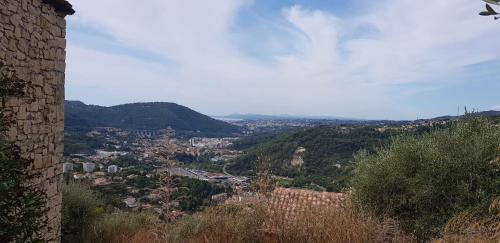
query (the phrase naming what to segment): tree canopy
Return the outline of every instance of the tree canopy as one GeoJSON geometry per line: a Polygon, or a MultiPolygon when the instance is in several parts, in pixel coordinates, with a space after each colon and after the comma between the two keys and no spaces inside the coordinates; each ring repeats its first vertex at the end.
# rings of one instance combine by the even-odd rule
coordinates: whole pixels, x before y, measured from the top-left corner
{"type": "Polygon", "coordinates": [[[437,234],[442,226],[456,213],[488,205],[496,197],[500,196],[500,127],[485,118],[469,116],[461,120],[453,123],[450,128],[431,132],[423,135],[413,136],[397,136],[392,143],[384,148],[377,151],[375,155],[360,153],[356,158],[357,167],[352,181],[353,197],[358,204],[368,208],[378,215],[386,215],[400,219],[404,227],[418,236],[425,239],[437,234]]]}

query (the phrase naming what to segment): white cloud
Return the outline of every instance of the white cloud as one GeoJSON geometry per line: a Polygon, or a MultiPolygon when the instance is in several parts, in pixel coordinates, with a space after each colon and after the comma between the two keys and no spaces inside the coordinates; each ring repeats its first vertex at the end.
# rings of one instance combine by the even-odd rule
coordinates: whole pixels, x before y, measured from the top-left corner
{"type": "MultiPolygon", "coordinates": [[[[182,84],[175,78],[176,74],[166,69],[162,65],[154,63],[146,63],[127,56],[113,55],[79,47],[80,46],[68,45],[68,61],[67,79],[70,85],[89,87],[94,87],[97,91],[106,93],[114,98],[118,103],[130,101],[153,100],[162,98],[162,94],[166,96],[182,95],[182,84]],[[164,85],[168,82],[168,86],[164,85]]],[[[91,97],[95,94],[77,93],[75,98],[86,100],[85,97],[100,98],[98,97],[91,97]]],[[[110,97],[99,97],[106,100],[110,97]]]]}
{"type": "Polygon", "coordinates": [[[477,9],[484,6],[476,2],[464,0],[458,1],[444,1],[417,4],[413,1],[405,0],[398,0],[381,7],[370,15],[363,17],[359,21],[372,24],[380,33],[377,39],[354,40],[347,43],[348,48],[352,53],[348,65],[355,70],[363,68],[366,80],[379,83],[405,83],[425,80],[452,72],[466,65],[488,60],[500,57],[490,49],[494,42],[500,40],[500,35],[491,19],[480,18],[476,16],[477,9]]]}
{"type": "MultiPolygon", "coordinates": [[[[500,58],[499,52],[491,52],[489,45],[500,42],[500,33],[496,22],[475,16],[479,5],[469,0],[443,1],[430,4],[417,4],[409,0],[388,1],[387,5],[380,5],[373,11],[357,18],[341,19],[325,11],[311,10],[296,5],[282,10],[282,18],[290,24],[289,42],[301,43],[288,54],[271,57],[275,62],[266,66],[243,54],[232,41],[238,13],[253,2],[245,0],[225,0],[203,1],[185,0],[171,1],[153,0],[140,4],[132,0],[73,0],[78,13],[71,21],[100,29],[109,34],[123,45],[152,52],[170,59],[176,64],[174,68],[162,63],[148,63],[131,57],[103,53],[70,43],[68,51],[68,85],[93,85],[104,89],[120,91],[120,96],[115,99],[117,103],[141,100],[153,100],[174,101],[209,114],[224,114],[234,112],[242,112],[308,114],[324,114],[348,116],[389,118],[396,117],[413,117],[415,111],[410,107],[395,108],[398,100],[387,93],[394,84],[417,83],[424,82],[433,85],[450,72],[455,72],[465,65],[500,58]],[[358,31],[359,26],[370,26],[378,32],[374,37],[367,38],[345,39],[358,31]]],[[[74,93],[75,98],[86,100],[83,94],[74,93]]],[[[253,41],[259,41],[261,37],[255,36],[253,41]]]]}

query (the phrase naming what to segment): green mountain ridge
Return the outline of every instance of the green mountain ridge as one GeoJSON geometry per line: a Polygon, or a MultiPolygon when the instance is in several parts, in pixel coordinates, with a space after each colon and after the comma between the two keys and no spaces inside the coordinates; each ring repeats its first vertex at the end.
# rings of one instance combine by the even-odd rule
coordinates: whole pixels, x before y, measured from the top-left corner
{"type": "Polygon", "coordinates": [[[217,120],[188,108],[174,103],[161,102],[141,103],[134,103],[108,107],[92,105],[87,105],[79,101],[65,101],[65,129],[68,131],[85,131],[97,127],[112,127],[129,130],[141,130],[154,131],[164,129],[170,127],[176,130],[177,134],[192,136],[229,136],[240,132],[239,127],[217,120]]]}
{"type": "Polygon", "coordinates": [[[330,191],[340,191],[346,184],[346,180],[352,172],[353,166],[352,161],[356,153],[360,150],[365,150],[370,153],[390,142],[390,137],[396,134],[390,132],[382,133],[378,132],[371,126],[351,126],[348,131],[337,126],[321,126],[313,128],[296,130],[281,134],[264,136],[260,138],[256,137],[249,137],[236,142],[234,146],[245,149],[245,154],[231,163],[228,169],[230,173],[248,176],[255,175],[256,162],[261,158],[269,162],[273,174],[279,176],[285,176],[293,179],[290,186],[295,187],[309,187],[309,185],[318,185],[330,191]],[[294,153],[299,146],[306,149],[303,158],[305,162],[304,167],[300,170],[292,168],[291,161],[294,153]]]}
{"type": "Polygon", "coordinates": [[[221,118],[236,119],[250,121],[273,120],[329,120],[352,121],[363,121],[363,119],[351,118],[342,117],[334,116],[322,116],[300,115],[290,115],[286,114],[276,115],[251,114],[232,114],[225,116],[220,116],[221,118]]]}

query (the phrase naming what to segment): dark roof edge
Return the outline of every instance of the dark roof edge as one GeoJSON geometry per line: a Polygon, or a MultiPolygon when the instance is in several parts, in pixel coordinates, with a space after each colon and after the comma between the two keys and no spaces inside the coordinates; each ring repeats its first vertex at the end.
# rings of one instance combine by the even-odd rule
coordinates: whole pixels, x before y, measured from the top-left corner
{"type": "Polygon", "coordinates": [[[42,2],[50,5],[54,7],[56,11],[62,14],[67,15],[72,15],[76,12],[75,11],[70,3],[66,0],[42,0],[42,2]]]}

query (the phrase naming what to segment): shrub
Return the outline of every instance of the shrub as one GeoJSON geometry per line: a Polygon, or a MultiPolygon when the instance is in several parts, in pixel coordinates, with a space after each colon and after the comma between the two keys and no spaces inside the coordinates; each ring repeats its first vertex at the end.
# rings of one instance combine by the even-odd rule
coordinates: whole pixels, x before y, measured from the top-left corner
{"type": "MultiPolygon", "coordinates": [[[[86,237],[86,242],[99,243],[107,243],[130,242],[131,237],[139,238],[135,235],[141,232],[145,232],[148,236],[148,229],[154,225],[155,217],[151,215],[142,213],[120,213],[116,214],[108,214],[98,219],[92,226],[86,237]]],[[[141,241],[144,242],[151,242],[151,240],[141,241]]]]}
{"type": "Polygon", "coordinates": [[[171,201],[178,201],[180,210],[185,211],[190,211],[192,212],[198,210],[204,206],[208,206],[210,196],[213,195],[224,192],[225,189],[216,185],[211,184],[207,182],[189,178],[183,177],[174,177],[173,182],[175,185],[176,189],[170,196],[171,201]]]}
{"type": "Polygon", "coordinates": [[[45,223],[41,218],[44,214],[45,194],[40,190],[36,188],[30,188],[25,185],[31,179],[26,170],[26,166],[28,166],[29,162],[21,158],[19,154],[18,148],[9,142],[3,140],[0,134],[0,231],[0,242],[9,242],[13,241],[22,242],[35,242],[40,240],[40,235],[37,233],[44,227],[45,223]]]}
{"type": "Polygon", "coordinates": [[[262,202],[252,205],[227,205],[211,207],[203,211],[166,225],[158,226],[154,232],[148,231],[139,232],[133,239],[143,239],[135,242],[187,242],[191,243],[204,242],[261,242],[298,243],[309,242],[313,243],[334,242],[415,242],[414,238],[401,232],[398,223],[393,220],[380,220],[369,215],[348,205],[334,210],[321,210],[321,213],[307,210],[291,222],[275,214],[269,214],[266,203],[262,202]]]}
{"type": "Polygon", "coordinates": [[[157,230],[159,242],[251,242],[258,242],[262,239],[261,228],[265,218],[265,211],[263,207],[258,206],[251,208],[243,206],[231,205],[222,205],[208,208],[204,211],[182,219],[157,230]]]}
{"type": "Polygon", "coordinates": [[[362,152],[356,157],[357,167],[352,183],[353,193],[356,204],[366,208],[378,215],[386,215],[400,219],[404,228],[415,233],[421,239],[427,239],[431,236],[437,235],[441,227],[454,215],[477,205],[486,204],[500,193],[500,163],[495,158],[500,155],[500,127],[494,125],[485,118],[467,116],[461,120],[455,122],[448,128],[431,132],[420,136],[401,136],[394,139],[391,145],[378,151],[373,156],[362,152]]]}
{"type": "Polygon", "coordinates": [[[108,214],[103,207],[104,203],[100,197],[93,191],[81,184],[72,183],[64,185],[63,196],[62,221],[62,242],[90,242],[95,243],[104,242],[108,243],[117,242],[129,242],[130,238],[140,231],[147,232],[147,228],[151,227],[155,224],[154,217],[148,214],[128,213],[123,212],[116,214],[108,214]]]}
{"type": "Polygon", "coordinates": [[[99,197],[95,193],[80,184],[72,183],[64,185],[63,191],[62,214],[62,242],[85,242],[86,235],[90,229],[90,226],[94,224],[97,218],[104,213],[103,204],[99,197]]]}
{"type": "MultiPolygon", "coordinates": [[[[43,191],[35,187],[29,187],[29,181],[38,175],[36,174],[29,174],[26,169],[31,162],[21,157],[19,152],[19,148],[10,142],[6,141],[3,134],[12,121],[4,116],[0,110],[0,214],[0,242],[36,242],[40,241],[39,231],[46,226],[46,222],[41,218],[44,214],[45,199],[46,197],[43,191]]],[[[2,71],[0,74],[0,107],[5,106],[6,98],[13,97],[23,97],[26,82],[17,78],[13,73],[7,74],[2,71]]],[[[0,61],[0,67],[2,66],[0,61]]]]}
{"type": "Polygon", "coordinates": [[[387,218],[385,219],[375,217],[357,208],[352,207],[349,202],[339,208],[319,209],[310,208],[299,214],[292,222],[286,219],[287,215],[277,215],[266,222],[267,229],[272,229],[272,233],[267,235],[267,240],[273,242],[293,243],[314,242],[345,242],[354,243],[377,242],[393,242],[402,243],[415,241],[414,237],[406,234],[400,230],[399,223],[395,220],[387,218]]]}
{"type": "Polygon", "coordinates": [[[467,212],[462,212],[452,218],[443,229],[441,241],[444,242],[497,242],[500,237],[500,197],[499,197],[492,201],[489,207],[481,207],[466,211],[467,212]]]}

